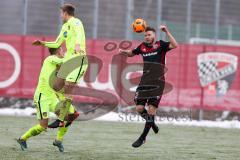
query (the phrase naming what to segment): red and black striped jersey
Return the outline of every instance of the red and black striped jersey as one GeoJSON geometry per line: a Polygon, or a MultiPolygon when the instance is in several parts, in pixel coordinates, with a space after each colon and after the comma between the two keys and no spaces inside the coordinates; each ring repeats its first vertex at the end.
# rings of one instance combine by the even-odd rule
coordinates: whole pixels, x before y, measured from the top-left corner
{"type": "Polygon", "coordinates": [[[169,46],[170,42],[166,42],[161,40],[160,41],[156,41],[153,45],[150,45],[144,42],[140,44],[137,48],[133,49],[132,52],[135,55],[142,55],[144,63],[145,62],[153,62],[158,63],[165,64],[165,59],[166,51],[167,53],[170,49],[169,46]]]}

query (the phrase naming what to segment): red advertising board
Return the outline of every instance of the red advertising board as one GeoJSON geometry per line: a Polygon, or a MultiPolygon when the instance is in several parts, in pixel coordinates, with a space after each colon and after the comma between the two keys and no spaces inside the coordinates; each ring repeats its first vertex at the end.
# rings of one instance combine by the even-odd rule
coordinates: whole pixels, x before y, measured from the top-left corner
{"type": "MultiPolygon", "coordinates": [[[[189,107],[219,110],[231,110],[240,111],[240,72],[238,68],[240,60],[240,48],[227,46],[199,45],[182,44],[177,48],[167,53],[166,66],[168,70],[166,74],[166,81],[173,85],[173,90],[163,96],[160,106],[189,107]]],[[[38,75],[44,58],[48,55],[48,51],[43,47],[32,46],[31,42],[36,39],[44,39],[53,40],[53,37],[39,37],[29,36],[7,35],[0,35],[0,96],[8,96],[32,98],[36,86],[38,81],[38,75]]],[[[121,76],[125,71],[131,73],[123,75],[130,77],[134,75],[130,66],[122,62],[122,57],[116,57],[119,47],[128,47],[133,48],[137,46],[138,42],[132,44],[127,41],[105,40],[87,40],[87,49],[88,55],[93,56],[90,60],[88,72],[80,83],[80,86],[97,90],[109,92],[118,97],[120,103],[124,103],[121,98],[124,94],[121,88],[116,91],[116,86],[124,80],[128,78],[121,76]],[[118,65],[115,65],[113,60],[114,58],[118,60],[118,65]],[[97,59],[101,63],[95,63],[97,59]],[[115,70],[121,70],[121,72],[115,72],[115,70]],[[96,75],[95,79],[92,75],[96,75]]],[[[142,63],[142,58],[139,56],[126,59],[128,64],[142,63]]],[[[130,87],[125,85],[119,85],[122,87],[127,87],[133,93],[128,97],[133,103],[134,89],[134,84],[130,87]]],[[[86,102],[95,102],[94,97],[86,97],[81,97],[81,101],[86,102]]],[[[129,82],[130,86],[133,83],[129,82]]]]}

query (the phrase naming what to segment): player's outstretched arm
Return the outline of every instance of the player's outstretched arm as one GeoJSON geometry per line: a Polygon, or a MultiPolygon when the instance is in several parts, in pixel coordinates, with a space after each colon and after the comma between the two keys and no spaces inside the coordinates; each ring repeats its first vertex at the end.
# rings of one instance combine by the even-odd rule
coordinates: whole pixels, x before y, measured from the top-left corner
{"type": "Polygon", "coordinates": [[[39,46],[45,46],[49,48],[59,48],[63,42],[64,40],[64,38],[63,29],[62,29],[56,40],[51,42],[50,40],[50,42],[46,41],[36,40],[32,43],[32,45],[39,46]]]}
{"type": "Polygon", "coordinates": [[[129,57],[133,57],[134,55],[131,50],[125,50],[119,49],[119,54],[125,55],[129,57]]]}
{"type": "Polygon", "coordinates": [[[32,45],[39,46],[45,46],[49,48],[59,48],[64,40],[63,38],[59,37],[54,41],[52,42],[43,41],[39,40],[35,40],[32,44],[32,45]]]}
{"type": "Polygon", "coordinates": [[[43,41],[43,45],[49,48],[59,48],[63,42],[64,40],[64,38],[62,32],[61,32],[55,41],[50,42],[46,41],[43,41]]]}
{"type": "Polygon", "coordinates": [[[38,40],[35,40],[32,44],[32,45],[39,46],[45,46],[49,48],[59,48],[64,40],[65,39],[62,39],[58,37],[56,40],[57,41],[50,42],[38,40]]]}
{"type": "Polygon", "coordinates": [[[168,28],[166,28],[168,27],[164,25],[160,25],[160,30],[161,30],[166,33],[166,34],[168,38],[170,43],[169,48],[172,49],[177,48],[178,47],[178,43],[177,42],[173,36],[170,32],[168,28]]]}
{"type": "Polygon", "coordinates": [[[34,41],[33,41],[32,45],[39,46],[44,45],[44,42],[40,40],[36,40],[34,41]]]}

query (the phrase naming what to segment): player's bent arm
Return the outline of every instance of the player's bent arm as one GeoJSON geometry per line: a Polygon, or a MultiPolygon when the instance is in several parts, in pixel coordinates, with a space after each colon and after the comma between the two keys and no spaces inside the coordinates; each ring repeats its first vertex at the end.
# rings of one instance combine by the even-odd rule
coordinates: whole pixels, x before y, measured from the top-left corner
{"type": "Polygon", "coordinates": [[[170,43],[169,48],[169,49],[173,49],[178,47],[178,43],[177,42],[167,27],[168,26],[162,25],[160,25],[160,29],[164,32],[165,32],[167,37],[168,37],[170,43]]]}
{"type": "Polygon", "coordinates": [[[77,35],[76,40],[76,45],[79,45],[79,49],[85,52],[86,49],[85,34],[84,28],[82,22],[80,21],[78,25],[78,23],[74,25],[74,29],[77,35]]]}
{"type": "Polygon", "coordinates": [[[173,49],[178,47],[178,43],[177,42],[173,36],[170,32],[171,31],[167,31],[166,34],[169,40],[170,44],[169,45],[169,49],[173,49]]]}
{"type": "Polygon", "coordinates": [[[119,49],[119,53],[125,55],[129,57],[133,57],[134,55],[132,51],[130,50],[125,50],[119,49]]]}

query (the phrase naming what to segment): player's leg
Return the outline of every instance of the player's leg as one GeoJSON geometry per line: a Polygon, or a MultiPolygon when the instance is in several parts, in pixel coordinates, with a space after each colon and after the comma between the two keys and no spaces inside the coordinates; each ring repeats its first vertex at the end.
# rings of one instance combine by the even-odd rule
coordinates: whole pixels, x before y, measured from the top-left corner
{"type": "Polygon", "coordinates": [[[151,129],[151,125],[148,121],[148,115],[147,111],[143,105],[138,105],[137,104],[136,109],[141,116],[142,117],[146,120],[144,128],[140,136],[132,145],[132,147],[136,148],[141,146],[141,145],[145,143],[147,135],[148,134],[150,129],[151,129]]]}
{"type": "Polygon", "coordinates": [[[88,67],[87,62],[87,58],[85,57],[80,57],[80,59],[79,59],[81,62],[79,67],[75,69],[68,75],[67,75],[64,87],[64,91],[66,99],[66,105],[63,106],[60,110],[59,116],[57,120],[50,125],[55,128],[59,126],[58,124],[62,123],[62,122],[68,111],[70,106],[71,106],[72,101],[74,92],[74,90],[77,84],[84,75],[88,67]]]}
{"type": "MultiPolygon", "coordinates": [[[[146,120],[146,121],[150,121],[148,120],[151,119],[152,116],[149,116],[152,114],[149,114],[149,110],[148,112],[145,107],[140,105],[141,106],[136,106],[136,110],[140,115],[140,116],[146,120]]],[[[158,133],[158,128],[155,123],[153,123],[152,127],[153,131],[156,133],[158,133]]],[[[154,122],[154,115],[153,117],[153,122],[154,122]]],[[[151,110],[150,112],[152,113],[151,110]]],[[[150,106],[152,106],[151,104],[150,106]]]]}
{"type": "MultiPolygon", "coordinates": [[[[139,98],[138,95],[138,91],[137,91],[135,96],[134,101],[136,105],[136,111],[140,114],[141,118],[142,116],[145,120],[147,115],[147,110],[145,108],[145,104],[147,103],[147,99],[139,98]]],[[[145,142],[146,138],[146,136],[144,137],[141,133],[141,136],[131,145],[134,147],[139,147],[145,142]]],[[[150,129],[151,128],[146,128],[146,124],[145,123],[145,127],[143,132],[148,133],[150,129]]]]}
{"type": "Polygon", "coordinates": [[[145,119],[146,121],[145,126],[143,132],[140,137],[143,139],[146,139],[148,133],[151,127],[155,133],[158,133],[159,130],[156,124],[155,123],[154,117],[155,117],[159,102],[160,102],[160,98],[158,95],[157,97],[153,97],[148,99],[148,110],[146,114],[145,115],[145,119]]]}
{"type": "Polygon", "coordinates": [[[58,148],[60,152],[64,152],[63,141],[64,136],[67,132],[69,128],[72,123],[79,115],[78,113],[77,115],[75,114],[79,112],[76,111],[73,105],[72,104],[69,108],[69,110],[65,120],[67,121],[65,123],[66,125],[62,127],[59,127],[56,138],[53,143],[54,146],[58,147],[58,148]]]}
{"type": "MultiPolygon", "coordinates": [[[[47,130],[48,123],[49,105],[49,101],[47,99],[43,100],[40,100],[41,99],[41,95],[40,93],[39,100],[39,101],[35,101],[35,105],[37,110],[37,117],[39,121],[39,124],[33,126],[20,137],[17,141],[20,145],[22,150],[23,150],[27,149],[27,145],[26,141],[31,137],[36,136],[43,132],[47,130]]],[[[42,99],[44,99],[43,97],[42,99]]]]}
{"type": "Polygon", "coordinates": [[[53,145],[57,147],[58,147],[58,148],[60,152],[64,152],[64,147],[62,142],[63,140],[64,135],[67,133],[69,127],[62,126],[64,127],[59,127],[57,134],[57,136],[55,140],[53,141],[53,145]]]}
{"type": "Polygon", "coordinates": [[[58,92],[63,89],[63,88],[65,84],[65,80],[61,78],[57,77],[56,77],[53,85],[53,89],[57,92],[58,92]]]}
{"type": "MultiPolygon", "coordinates": [[[[83,77],[87,70],[88,66],[88,61],[87,57],[83,56],[76,56],[76,57],[70,60],[74,64],[80,65],[80,66],[76,68],[72,71],[69,74],[66,78],[64,89],[64,92],[67,99],[73,99],[73,95],[77,93],[75,93],[75,87],[76,89],[77,85],[82,77],[83,77]]],[[[64,113],[62,115],[66,114],[69,109],[70,106],[68,104],[65,109],[59,111],[64,113]]],[[[61,117],[61,112],[60,114],[60,119],[61,117]]]]}
{"type": "Polygon", "coordinates": [[[64,87],[64,94],[66,101],[65,99],[65,103],[64,105],[60,110],[59,116],[59,120],[62,120],[63,121],[68,111],[70,106],[71,106],[73,97],[72,95],[74,91],[75,86],[76,88],[76,83],[74,82],[70,82],[66,81],[64,87]]]}
{"type": "Polygon", "coordinates": [[[80,114],[73,105],[71,105],[68,112],[66,119],[67,122],[66,123],[65,127],[67,127],[71,125],[73,121],[77,119],[78,118],[80,114]]]}
{"type": "Polygon", "coordinates": [[[142,117],[146,120],[144,128],[142,133],[138,139],[132,144],[132,147],[136,147],[135,148],[139,147],[143,144],[145,143],[146,139],[146,137],[151,127],[147,121],[147,116],[148,114],[146,108],[145,110],[145,106],[141,105],[137,105],[136,108],[136,110],[141,116],[142,117]]]}
{"type": "Polygon", "coordinates": [[[78,117],[74,117],[74,119],[69,120],[69,116],[75,115],[74,114],[76,111],[73,105],[72,104],[69,108],[69,110],[65,120],[67,122],[65,123],[69,125],[66,125],[59,128],[57,135],[56,140],[61,141],[62,141],[64,136],[66,133],[68,129],[68,128],[72,122],[72,121],[76,119],[78,117]],[[67,123],[68,122],[70,122],[70,124],[67,123]]]}
{"type": "Polygon", "coordinates": [[[138,112],[140,116],[146,120],[147,109],[146,111],[145,106],[147,102],[147,99],[140,97],[139,98],[139,93],[140,87],[138,87],[136,92],[135,94],[134,101],[136,105],[135,110],[136,108],[137,113],[138,112]]]}
{"type": "Polygon", "coordinates": [[[157,134],[159,130],[159,129],[155,123],[155,117],[158,106],[161,99],[161,96],[155,96],[157,97],[150,98],[148,102],[148,106],[149,108],[148,113],[150,121],[153,121],[151,122],[153,131],[157,134]]]}
{"type": "Polygon", "coordinates": [[[135,97],[135,103],[137,104],[136,109],[141,116],[142,117],[146,120],[144,128],[142,133],[138,139],[131,145],[136,148],[141,146],[145,141],[150,129],[152,128],[155,133],[158,133],[159,130],[157,126],[154,122],[154,116],[156,115],[156,111],[161,98],[159,97],[161,96],[156,96],[158,97],[153,97],[148,99],[148,112],[142,105],[146,103],[146,99],[142,99],[137,97],[135,97]]]}
{"type": "Polygon", "coordinates": [[[69,94],[71,93],[69,87],[65,86],[67,85],[66,80],[68,76],[69,73],[71,73],[72,67],[71,59],[70,59],[66,57],[64,60],[65,61],[61,66],[58,72],[57,76],[53,85],[53,89],[58,93],[56,93],[61,102],[63,102],[64,103],[60,103],[61,107],[59,107],[60,111],[58,117],[58,119],[49,125],[49,128],[56,128],[62,125],[64,120],[64,119],[68,110],[68,105],[66,105],[72,98],[68,97],[69,94]],[[68,99],[68,100],[66,99],[67,97],[68,99]],[[61,94],[60,92],[61,89],[61,94]]]}
{"type": "Polygon", "coordinates": [[[143,131],[138,140],[133,143],[132,146],[136,148],[141,146],[145,141],[150,129],[153,128],[154,132],[157,133],[158,133],[158,129],[159,130],[155,123],[154,122],[154,117],[156,114],[157,107],[156,107],[152,105],[147,106],[149,107],[148,111],[145,117],[146,119],[145,125],[143,131]]]}
{"type": "Polygon", "coordinates": [[[71,106],[71,104],[72,100],[64,97],[65,98],[64,100],[60,100],[60,101],[57,105],[58,115],[58,119],[53,122],[47,126],[50,128],[56,128],[61,127],[65,125],[64,122],[64,120],[66,116],[70,106],[71,106]],[[67,108],[68,110],[66,110],[67,108]]]}
{"type": "MultiPolygon", "coordinates": [[[[64,90],[65,96],[69,99],[73,99],[73,95],[78,94],[74,92],[77,85],[82,77],[83,77],[87,70],[88,66],[88,58],[85,56],[81,56],[77,55],[73,58],[72,58],[66,62],[66,64],[70,63],[72,66],[73,67],[69,67],[73,69],[67,76],[65,82],[64,90]]],[[[70,106],[66,106],[69,107],[64,110],[62,110],[66,113],[69,109],[70,106]]]]}
{"type": "Polygon", "coordinates": [[[39,120],[39,124],[35,125],[32,127],[20,137],[20,139],[25,141],[29,139],[31,137],[38,135],[43,131],[46,131],[48,123],[48,119],[41,119],[43,120],[39,120]]]}
{"type": "Polygon", "coordinates": [[[27,149],[27,143],[26,143],[29,138],[35,136],[39,135],[41,132],[46,131],[47,127],[48,119],[43,119],[45,120],[40,120],[40,123],[36,125],[35,125],[32,127],[27,131],[18,139],[17,140],[17,141],[20,145],[21,149],[23,150],[27,149]]]}

